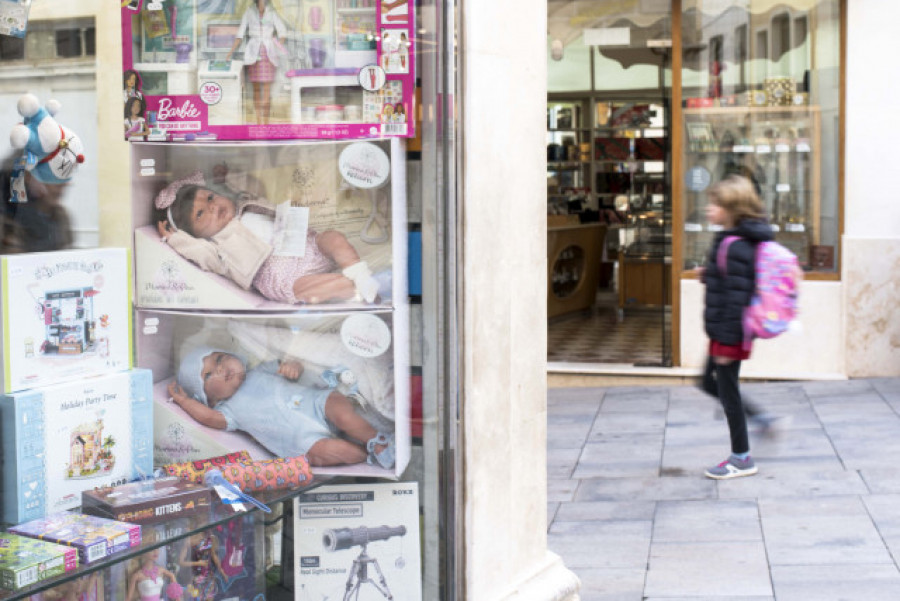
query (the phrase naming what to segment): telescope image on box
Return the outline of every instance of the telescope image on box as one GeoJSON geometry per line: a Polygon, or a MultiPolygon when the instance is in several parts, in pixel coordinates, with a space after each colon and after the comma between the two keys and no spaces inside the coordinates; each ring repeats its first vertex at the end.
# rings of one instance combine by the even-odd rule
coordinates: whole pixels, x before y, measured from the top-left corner
{"type": "Polygon", "coordinates": [[[343,601],[358,600],[360,588],[365,583],[371,584],[387,599],[392,600],[393,598],[377,559],[367,554],[367,547],[371,542],[384,541],[396,536],[401,537],[405,535],[407,531],[405,526],[390,527],[384,525],[376,527],[339,528],[325,530],[323,534],[323,545],[327,551],[337,551],[349,549],[357,546],[361,547],[360,553],[353,561],[345,588],[343,601]],[[370,563],[377,573],[377,582],[369,577],[368,570],[370,563]]]}

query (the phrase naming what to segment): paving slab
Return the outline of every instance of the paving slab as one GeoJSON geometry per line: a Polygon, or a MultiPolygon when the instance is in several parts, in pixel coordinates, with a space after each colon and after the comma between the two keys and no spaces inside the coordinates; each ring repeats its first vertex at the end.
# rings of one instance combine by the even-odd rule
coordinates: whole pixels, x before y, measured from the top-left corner
{"type": "Polygon", "coordinates": [[[857,495],[866,494],[868,490],[858,473],[841,469],[821,469],[814,460],[807,465],[802,458],[788,463],[760,463],[758,474],[754,476],[718,481],[718,496],[723,499],[746,498],[823,497],[838,495],[857,495]]]}
{"type": "Polygon", "coordinates": [[[662,411],[651,411],[631,413],[619,412],[606,413],[601,411],[594,421],[589,436],[592,440],[597,434],[622,433],[663,433],[666,426],[666,413],[662,411]]]}
{"type": "Polygon", "coordinates": [[[574,568],[584,567],[593,568],[624,568],[637,569],[646,567],[651,538],[652,521],[639,521],[609,522],[565,522],[553,524],[548,533],[548,548],[562,557],[567,567],[574,568]]]}
{"type": "Polygon", "coordinates": [[[645,568],[585,568],[578,570],[578,576],[581,581],[581,588],[579,594],[582,601],[641,601],[645,598],[643,594],[645,574],[645,568]]]}
{"type": "Polygon", "coordinates": [[[651,546],[649,565],[644,593],[648,597],[691,597],[727,596],[738,594],[753,596],[772,596],[772,591],[765,548],[762,541],[734,542],[679,543],[659,543],[655,541],[651,546]]]}
{"type": "Polygon", "coordinates": [[[772,566],[772,577],[777,601],[895,601],[900,598],[900,574],[894,565],[837,564],[822,566],[772,566]]]}
{"type": "Polygon", "coordinates": [[[695,500],[713,498],[717,495],[714,482],[704,478],[674,477],[646,478],[609,478],[584,480],[572,500],[577,501],[669,500],[695,500]]]}
{"type": "Polygon", "coordinates": [[[631,413],[654,412],[665,412],[668,407],[668,398],[657,395],[649,397],[639,396],[607,396],[601,409],[601,413],[622,412],[631,413]]]}
{"type": "Polygon", "coordinates": [[[760,527],[757,503],[753,500],[739,501],[722,501],[704,500],[702,501],[662,501],[658,503],[654,521],[653,540],[654,544],[658,542],[715,542],[762,541],[762,532],[760,527]]]}
{"type": "Polygon", "coordinates": [[[663,436],[661,431],[659,434],[639,434],[607,436],[585,444],[580,458],[573,473],[573,477],[582,479],[595,478],[649,477],[658,475],[663,436]]]}
{"type": "Polygon", "coordinates": [[[597,502],[568,502],[560,504],[555,519],[560,522],[571,522],[615,520],[621,521],[630,520],[653,520],[656,509],[656,503],[652,501],[601,501],[597,502]]]}

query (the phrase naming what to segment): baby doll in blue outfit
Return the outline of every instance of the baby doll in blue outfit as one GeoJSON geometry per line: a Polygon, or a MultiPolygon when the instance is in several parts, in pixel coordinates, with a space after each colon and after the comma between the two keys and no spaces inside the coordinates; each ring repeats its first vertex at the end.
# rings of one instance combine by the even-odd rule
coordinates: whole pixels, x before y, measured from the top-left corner
{"type": "Polygon", "coordinates": [[[394,465],[394,435],[379,432],[355,410],[353,403],[343,394],[332,388],[317,388],[303,385],[297,382],[304,369],[299,361],[266,361],[249,370],[243,359],[232,353],[207,347],[198,347],[187,353],[180,365],[177,380],[169,384],[168,391],[174,401],[199,423],[212,428],[246,432],[277,456],[287,457],[305,454],[311,466],[331,466],[366,462],[389,469],[394,465]]]}

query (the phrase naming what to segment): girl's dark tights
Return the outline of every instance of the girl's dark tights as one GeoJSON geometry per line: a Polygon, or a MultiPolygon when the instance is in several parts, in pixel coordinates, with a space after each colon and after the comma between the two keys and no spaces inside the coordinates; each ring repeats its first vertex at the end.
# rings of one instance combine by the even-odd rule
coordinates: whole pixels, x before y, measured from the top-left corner
{"type": "Polygon", "coordinates": [[[749,444],[746,417],[756,415],[759,411],[750,404],[742,401],[739,388],[739,378],[741,361],[735,360],[726,365],[717,364],[710,355],[707,360],[701,382],[701,388],[707,393],[719,399],[725,413],[729,428],[732,452],[736,454],[749,452],[749,444]]]}

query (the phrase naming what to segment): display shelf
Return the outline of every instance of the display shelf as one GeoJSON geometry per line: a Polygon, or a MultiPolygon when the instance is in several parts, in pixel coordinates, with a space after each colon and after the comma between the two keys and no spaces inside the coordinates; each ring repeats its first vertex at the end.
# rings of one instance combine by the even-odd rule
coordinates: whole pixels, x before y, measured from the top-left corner
{"type": "MultiPolygon", "coordinates": [[[[29,587],[14,591],[0,590],[0,601],[14,601],[28,598],[37,593],[49,590],[79,578],[117,565],[148,552],[233,520],[253,512],[262,512],[249,504],[243,504],[247,511],[234,511],[231,505],[222,503],[215,494],[216,499],[207,514],[198,515],[188,518],[191,527],[184,530],[174,529],[165,529],[163,533],[157,532],[157,537],[151,542],[144,541],[139,545],[110,556],[106,559],[82,565],[64,575],[40,581],[29,587]]],[[[291,489],[253,493],[254,497],[270,507],[291,500],[300,494],[337,480],[328,477],[316,476],[308,485],[291,489]]],[[[266,598],[270,598],[267,591],[266,598]]],[[[293,566],[282,566],[289,568],[293,566]]]]}
{"type": "Polygon", "coordinates": [[[702,224],[708,186],[732,173],[745,175],[753,181],[765,206],[768,219],[772,223],[776,241],[788,246],[797,254],[802,266],[808,269],[811,249],[820,243],[821,129],[821,108],[814,105],[750,107],[746,106],[695,108],[684,108],[686,186],[684,198],[685,223],[684,242],[684,270],[704,263],[706,249],[713,239],[710,233],[688,224],[702,224]]]}

